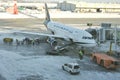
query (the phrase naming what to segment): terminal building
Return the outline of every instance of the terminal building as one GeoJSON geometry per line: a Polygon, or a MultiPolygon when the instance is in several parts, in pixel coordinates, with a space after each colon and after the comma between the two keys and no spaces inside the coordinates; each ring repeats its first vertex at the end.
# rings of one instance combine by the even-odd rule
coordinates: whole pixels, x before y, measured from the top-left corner
{"type": "MultiPolygon", "coordinates": [[[[120,11],[120,4],[118,3],[92,3],[77,1],[65,1],[59,2],[61,1],[54,0],[54,2],[50,2],[50,0],[46,0],[49,2],[47,2],[49,7],[52,9],[58,9],[64,11],[79,12],[77,13],[82,12],[86,12],[84,13],[89,12],[101,12],[105,13],[104,12],[108,13],[111,12],[115,13],[115,12],[119,13],[120,11]]],[[[44,5],[44,2],[46,1],[42,0],[17,0],[18,4],[16,5],[20,7],[21,6],[29,7],[30,5],[30,7],[33,6],[38,8],[39,6],[39,8],[42,7],[43,9],[44,5]]],[[[11,6],[13,5],[13,1],[15,0],[1,0],[5,2],[1,3],[3,2],[0,2],[0,5],[4,5],[2,4],[9,6],[7,5],[11,6]]]]}
{"type": "Polygon", "coordinates": [[[114,3],[115,4],[109,3],[94,3],[80,2],[67,2],[66,1],[58,3],[58,7],[60,10],[67,11],[83,12],[120,12],[120,4],[114,3]]]}

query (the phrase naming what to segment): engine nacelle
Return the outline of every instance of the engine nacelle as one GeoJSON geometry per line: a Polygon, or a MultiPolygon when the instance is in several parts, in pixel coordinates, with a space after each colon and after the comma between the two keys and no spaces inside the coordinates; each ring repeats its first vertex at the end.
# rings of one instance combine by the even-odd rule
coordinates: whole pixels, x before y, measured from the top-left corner
{"type": "Polygon", "coordinates": [[[47,39],[48,44],[49,42],[51,46],[56,46],[57,45],[57,41],[54,39],[56,38],[50,37],[47,39]]]}

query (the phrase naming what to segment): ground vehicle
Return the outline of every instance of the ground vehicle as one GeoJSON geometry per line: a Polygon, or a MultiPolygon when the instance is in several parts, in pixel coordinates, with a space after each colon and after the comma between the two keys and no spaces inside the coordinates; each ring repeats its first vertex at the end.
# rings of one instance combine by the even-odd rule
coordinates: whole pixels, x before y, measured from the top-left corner
{"type": "Polygon", "coordinates": [[[93,53],[92,56],[92,60],[98,64],[99,64],[104,67],[108,69],[116,69],[119,65],[119,61],[116,59],[112,57],[102,53],[93,53]]]}
{"type": "Polygon", "coordinates": [[[71,74],[77,74],[81,71],[80,70],[79,64],[75,63],[67,63],[63,65],[62,64],[62,69],[70,73],[71,74]]]}
{"type": "Polygon", "coordinates": [[[59,55],[59,52],[55,50],[50,50],[49,52],[48,50],[46,54],[51,55],[59,55]]]}
{"type": "Polygon", "coordinates": [[[5,43],[9,43],[10,45],[13,41],[13,38],[4,38],[3,41],[5,43]]]}
{"type": "Polygon", "coordinates": [[[60,55],[58,54],[63,53],[69,51],[65,48],[60,47],[62,46],[56,46],[54,50],[50,50],[46,52],[48,53],[45,54],[52,55],[60,55]]]}

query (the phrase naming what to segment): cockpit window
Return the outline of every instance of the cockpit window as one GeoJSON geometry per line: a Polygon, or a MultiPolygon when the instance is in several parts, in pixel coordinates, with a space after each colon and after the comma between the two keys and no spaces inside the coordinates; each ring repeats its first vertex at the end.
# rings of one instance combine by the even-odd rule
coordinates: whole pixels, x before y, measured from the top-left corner
{"type": "Polygon", "coordinates": [[[81,38],[86,39],[93,39],[93,37],[88,37],[84,36],[81,38]]]}

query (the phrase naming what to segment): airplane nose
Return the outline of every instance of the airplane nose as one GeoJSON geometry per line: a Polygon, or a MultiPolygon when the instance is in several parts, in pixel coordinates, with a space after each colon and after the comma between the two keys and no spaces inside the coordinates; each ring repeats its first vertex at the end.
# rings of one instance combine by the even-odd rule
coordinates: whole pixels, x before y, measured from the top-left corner
{"type": "Polygon", "coordinates": [[[96,44],[98,43],[94,43],[94,46],[98,45],[96,44]]]}
{"type": "Polygon", "coordinates": [[[95,40],[90,41],[92,42],[90,45],[90,47],[95,47],[97,44],[95,40]]]}
{"type": "Polygon", "coordinates": [[[95,40],[93,42],[93,46],[96,46],[97,44],[95,40]]]}

